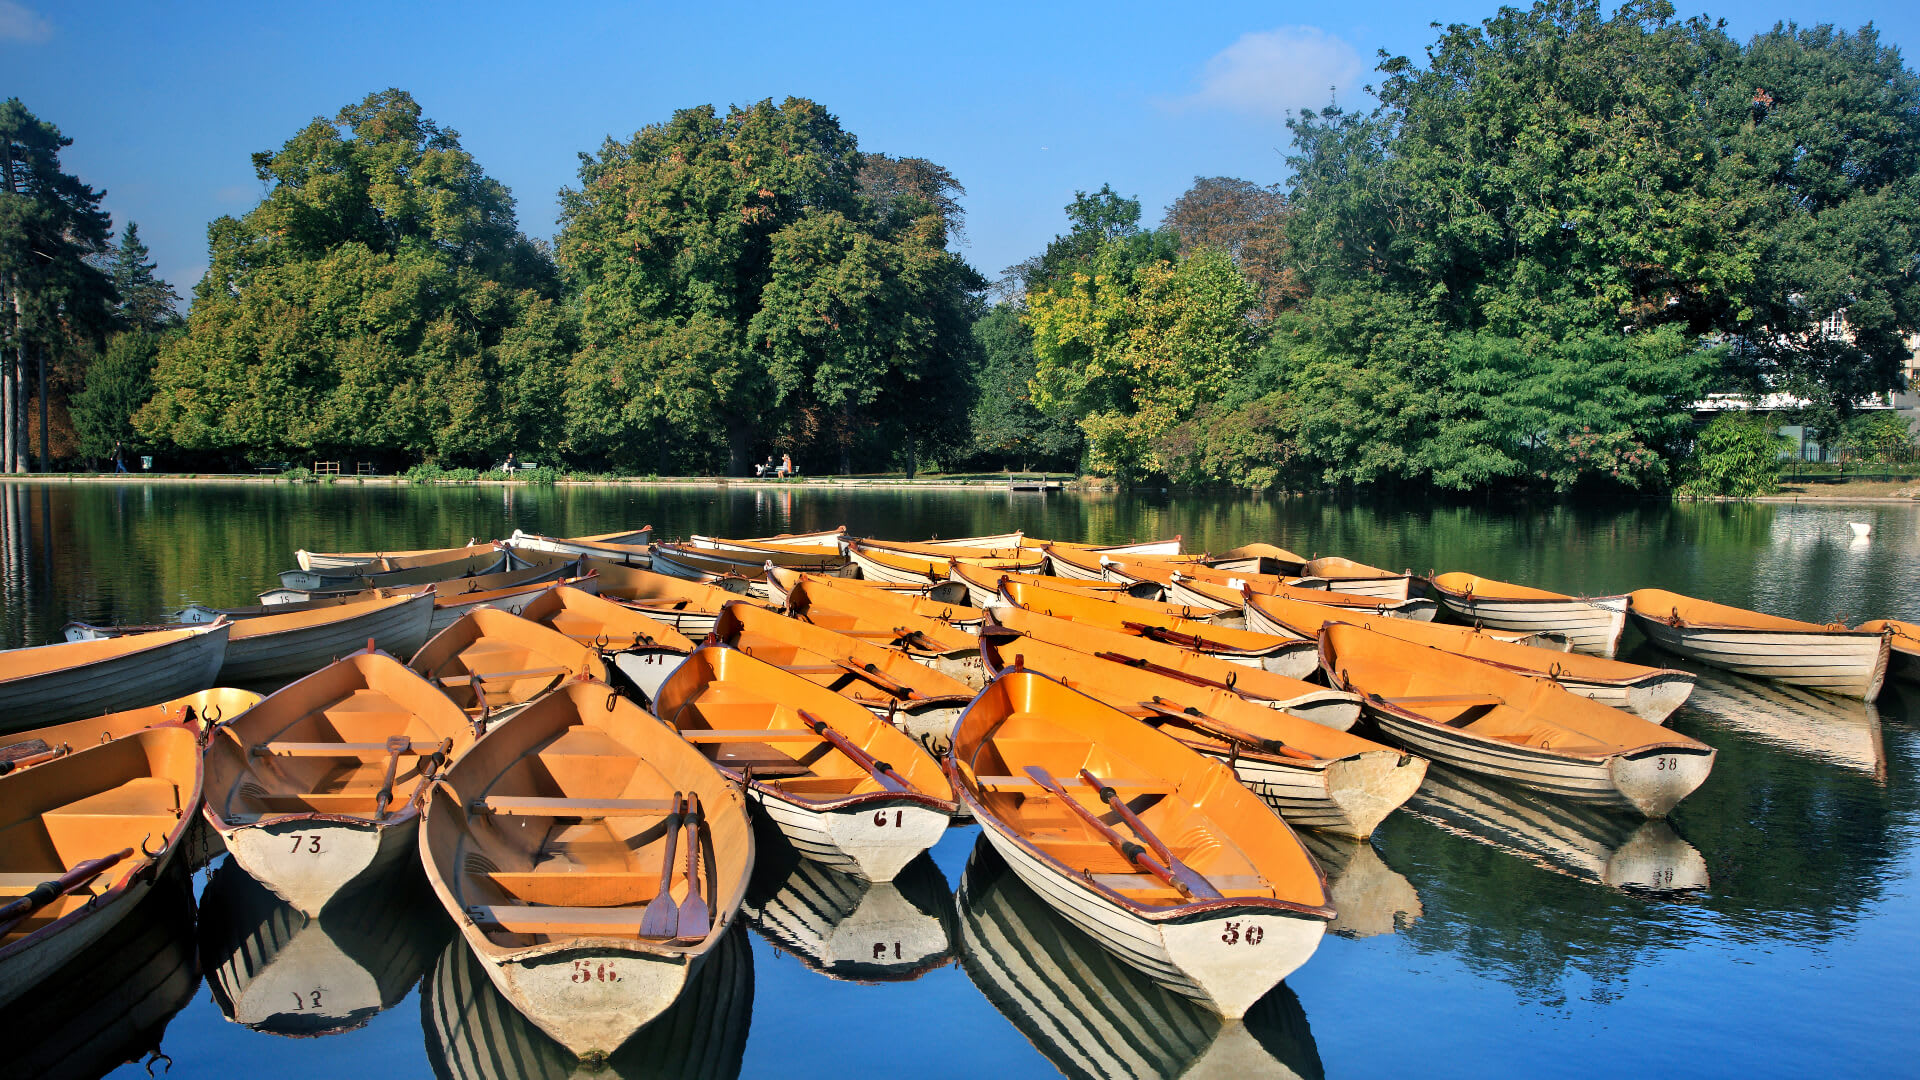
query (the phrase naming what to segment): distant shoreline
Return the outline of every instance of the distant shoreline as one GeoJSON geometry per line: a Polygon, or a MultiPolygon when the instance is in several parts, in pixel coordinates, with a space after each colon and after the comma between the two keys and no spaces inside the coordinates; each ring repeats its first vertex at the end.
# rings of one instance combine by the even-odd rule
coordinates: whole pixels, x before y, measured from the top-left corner
{"type": "MultiPolygon", "coordinates": [[[[629,478],[555,481],[553,487],[612,487],[741,488],[767,491],[889,489],[1009,491],[1006,479],[923,479],[821,476],[785,480],[697,477],[629,478]]],[[[291,482],[277,475],[141,473],[0,474],[0,483],[27,484],[160,484],[421,487],[485,486],[490,487],[532,487],[532,482],[482,479],[414,485],[403,475],[345,476],[291,482]]],[[[1733,503],[1835,505],[1911,505],[1920,502],[1920,495],[1846,494],[1844,482],[1832,494],[1791,491],[1744,500],[1726,497],[1690,500],[1669,496],[1664,500],[1733,503]]],[[[1088,486],[1075,479],[1048,477],[1062,484],[1062,491],[1118,490],[1111,486],[1088,486]]],[[[1863,480],[1861,486],[1883,486],[1885,481],[1863,480]]],[[[1280,498],[1303,493],[1276,493],[1280,498]]]]}

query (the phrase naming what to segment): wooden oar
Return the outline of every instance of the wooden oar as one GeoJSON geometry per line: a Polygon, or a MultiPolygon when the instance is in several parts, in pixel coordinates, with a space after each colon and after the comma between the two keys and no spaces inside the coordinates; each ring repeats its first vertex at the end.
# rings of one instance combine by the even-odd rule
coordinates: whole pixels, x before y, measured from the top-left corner
{"type": "Polygon", "coordinates": [[[1133,832],[1149,845],[1176,876],[1186,883],[1188,889],[1193,895],[1205,899],[1217,899],[1223,896],[1204,876],[1193,870],[1176,857],[1168,846],[1156,836],[1120,797],[1113,787],[1105,783],[1083,767],[1079,774],[1081,779],[1095,790],[1099,795],[1128,825],[1133,832]]]}
{"type": "Polygon", "coordinates": [[[920,696],[916,691],[884,674],[871,664],[860,665],[841,658],[830,658],[831,662],[851,676],[865,680],[886,691],[894,697],[912,699],[920,696]]]}
{"type": "Polygon", "coordinates": [[[411,749],[411,740],[405,736],[396,735],[388,737],[385,744],[388,760],[383,783],[375,798],[375,821],[385,820],[387,814],[387,808],[391,801],[399,756],[411,749]]]}
{"type": "Polygon", "coordinates": [[[1234,689],[1233,685],[1191,674],[1179,669],[1153,663],[1142,658],[1131,657],[1121,653],[1110,651],[1094,652],[1096,658],[1122,664],[1139,670],[1172,678],[1197,686],[1220,689],[1234,689]]]}
{"type": "Polygon", "coordinates": [[[799,716],[808,727],[874,777],[884,788],[897,793],[906,793],[913,789],[888,763],[876,759],[839,732],[804,710],[798,710],[799,716]]]}
{"type": "MultiPolygon", "coordinates": [[[[5,776],[16,770],[23,769],[59,758],[68,752],[68,747],[51,747],[23,754],[4,761],[0,761],[0,776],[5,776]]],[[[40,746],[46,746],[43,741],[40,746]]]]}
{"type": "Polygon", "coordinates": [[[679,905],[677,935],[680,939],[694,941],[703,940],[711,930],[710,914],[701,891],[700,876],[700,841],[699,828],[702,818],[697,794],[688,793],[685,824],[688,834],[686,861],[687,896],[679,905]]]}
{"type": "Polygon", "coordinates": [[[1251,748],[1300,760],[1316,760],[1314,756],[1289,746],[1280,740],[1262,737],[1212,717],[1191,706],[1184,707],[1156,695],[1152,700],[1139,703],[1144,708],[1186,724],[1200,731],[1233,743],[1238,743],[1251,748]]]}
{"type": "Polygon", "coordinates": [[[675,852],[683,815],[683,792],[676,791],[674,795],[674,808],[667,820],[666,845],[660,879],[659,891],[643,910],[639,933],[640,938],[671,939],[678,936],[679,911],[670,894],[675,852]]]}
{"type": "Polygon", "coordinates": [[[0,907],[0,938],[10,933],[16,925],[47,905],[78,888],[133,854],[133,848],[126,848],[114,854],[82,862],[57,878],[39,884],[25,895],[0,907]]]}
{"type": "Polygon", "coordinates": [[[1159,861],[1138,842],[1129,840],[1119,834],[1071,796],[1045,769],[1037,766],[1029,766],[1024,769],[1027,775],[1061,802],[1099,836],[1118,851],[1129,861],[1189,899],[1194,895],[1192,888],[1178,877],[1171,868],[1159,861]]]}

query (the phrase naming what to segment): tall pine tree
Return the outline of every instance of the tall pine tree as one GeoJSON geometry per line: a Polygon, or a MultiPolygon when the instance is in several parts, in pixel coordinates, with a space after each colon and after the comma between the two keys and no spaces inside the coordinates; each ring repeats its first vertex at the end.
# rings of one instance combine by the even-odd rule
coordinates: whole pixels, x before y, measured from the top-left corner
{"type": "Polygon", "coordinates": [[[180,297],[171,285],[156,274],[157,264],[149,260],[150,251],[139,237],[137,223],[129,221],[116,248],[110,271],[113,287],[118,296],[118,320],[122,329],[134,331],[160,331],[178,324],[180,319],[177,309],[180,297]]]}

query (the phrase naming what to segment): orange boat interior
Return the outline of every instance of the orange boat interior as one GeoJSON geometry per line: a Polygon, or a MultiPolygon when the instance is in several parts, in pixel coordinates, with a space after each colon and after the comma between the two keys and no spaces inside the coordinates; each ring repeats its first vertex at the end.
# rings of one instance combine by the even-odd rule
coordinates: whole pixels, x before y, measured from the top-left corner
{"type": "Polygon", "coordinates": [[[605,681],[605,665],[597,651],[554,630],[503,611],[482,608],[471,611],[425,644],[408,665],[441,688],[471,714],[519,706],[572,678],[582,675],[605,681]]]}
{"type": "Polygon", "coordinates": [[[447,747],[455,757],[473,742],[472,725],[459,707],[413,672],[383,654],[357,653],[281,690],[234,723],[219,726],[206,751],[209,806],[230,825],[276,815],[314,813],[373,817],[391,760],[395,771],[389,813],[403,809],[419,786],[432,755],[447,747]]]}
{"type": "Polygon", "coordinates": [[[963,718],[954,740],[954,761],[984,807],[1012,831],[1068,871],[1147,909],[1190,904],[1191,898],[1129,860],[1114,840],[1086,820],[1087,814],[1101,820],[1122,840],[1155,845],[1132,829],[1081,774],[1082,769],[1108,788],[1173,856],[1227,898],[1259,897],[1317,906],[1328,902],[1321,874],[1284,824],[1225,769],[1114,709],[1035,674],[1012,672],[991,683],[963,718]],[[1086,810],[1084,815],[1066,804],[1069,800],[1086,810]]]}

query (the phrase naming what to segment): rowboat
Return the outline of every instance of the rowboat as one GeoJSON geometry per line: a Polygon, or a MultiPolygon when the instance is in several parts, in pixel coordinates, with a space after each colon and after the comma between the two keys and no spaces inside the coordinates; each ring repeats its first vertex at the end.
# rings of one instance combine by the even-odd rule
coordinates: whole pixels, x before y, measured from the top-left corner
{"type": "Polygon", "coordinates": [[[1041,588],[1014,590],[1010,581],[1001,592],[1008,605],[1091,626],[1120,631],[1227,660],[1237,664],[1279,672],[1298,669],[1300,645],[1296,640],[1271,636],[1180,617],[1131,608],[1084,595],[1041,588]]]}
{"type": "Polygon", "coordinates": [[[0,785],[0,914],[0,1007],[8,1004],[63,967],[119,924],[169,869],[201,796],[202,770],[197,733],[181,725],[161,725],[83,749],[7,777],[0,785]]]}
{"type": "Polygon", "coordinates": [[[1460,571],[1431,575],[1426,584],[1449,613],[1474,625],[1515,632],[1563,634],[1574,650],[1606,656],[1614,656],[1624,629],[1628,598],[1624,595],[1581,598],[1484,578],[1460,571]]]}
{"type": "Polygon", "coordinates": [[[730,544],[751,545],[771,545],[802,548],[825,547],[843,549],[846,529],[844,525],[832,529],[801,533],[784,533],[766,537],[758,537],[735,541],[697,535],[691,536],[688,543],[696,547],[717,547],[730,544]]]}
{"type": "Polygon", "coordinates": [[[715,578],[712,583],[695,582],[595,559],[584,559],[583,565],[597,574],[599,595],[631,608],[691,639],[700,640],[708,634],[727,603],[744,599],[750,603],[761,603],[749,595],[749,581],[738,577],[715,578]]]}
{"type": "MultiPolygon", "coordinates": [[[[1314,828],[1362,839],[1417,789],[1427,766],[1423,760],[1288,711],[1262,708],[1225,689],[1195,686],[1176,678],[1109,661],[1033,639],[1005,639],[983,636],[982,649],[990,677],[1015,668],[1032,670],[1158,729],[1189,749],[1226,764],[1246,787],[1255,792],[1295,827],[1314,828]]],[[[1324,689],[1306,707],[1348,710],[1348,725],[1360,707],[1352,695],[1324,689]]]]}
{"type": "MultiPolygon", "coordinates": [[[[1115,598],[1122,596],[1151,602],[1158,601],[1160,591],[1157,586],[1035,574],[1021,576],[1019,580],[1032,582],[1040,586],[1082,591],[1115,598]]],[[[984,568],[970,564],[954,563],[949,570],[950,580],[964,585],[970,603],[978,609],[994,605],[998,599],[1001,580],[1010,578],[1007,572],[984,568]]]]}
{"type": "Polygon", "coordinates": [[[1326,626],[1321,635],[1322,662],[1332,685],[1362,693],[1369,714],[1388,738],[1435,761],[1543,791],[1560,798],[1634,811],[1651,818],[1661,817],[1705,781],[1717,754],[1711,746],[1570,693],[1549,679],[1524,675],[1388,636],[1368,628],[1338,623],[1326,626]]]}
{"type": "Polygon", "coordinates": [[[177,868],[157,882],[111,930],[0,1012],[0,1029],[9,1032],[6,1067],[11,1075],[49,1080],[91,1080],[111,1074],[122,1065],[151,1059],[163,1045],[167,1025],[194,997],[201,983],[195,949],[196,923],[191,879],[177,868]]]}
{"type": "MultiPolygon", "coordinates": [[[[180,625],[190,626],[210,624],[224,617],[233,620],[319,609],[400,596],[416,595],[434,588],[434,583],[423,584],[328,595],[316,600],[275,604],[260,604],[231,607],[217,607],[198,603],[190,604],[174,613],[174,619],[180,625]]],[[[67,640],[85,640],[98,635],[94,633],[74,633],[69,629],[67,640]]],[[[137,627],[137,632],[174,628],[170,626],[137,627]]],[[[75,623],[69,628],[92,625],[75,623]]]]}
{"type": "Polygon", "coordinates": [[[1419,920],[1425,911],[1419,893],[1407,878],[1389,866],[1371,842],[1361,842],[1318,830],[1302,830],[1297,835],[1327,877],[1331,902],[1337,912],[1327,931],[1338,936],[1353,939],[1395,934],[1419,920]]]}
{"type": "Polygon", "coordinates": [[[379,557],[360,563],[324,569],[303,568],[280,572],[279,577],[282,587],[295,590],[322,591],[361,587],[363,580],[406,570],[415,570],[478,559],[489,563],[499,555],[499,547],[490,542],[415,554],[379,557]]]}
{"type": "Polygon", "coordinates": [[[735,649],[715,645],[698,649],[661,688],[655,711],[710,759],[718,770],[747,789],[752,800],[804,856],[873,881],[890,881],[903,867],[940,838],[955,808],[952,790],[939,765],[916,742],[850,700],[735,649]]]}
{"type": "Polygon", "coordinates": [[[969,589],[958,580],[910,584],[888,583],[871,580],[825,575],[810,575],[769,565],[763,569],[768,601],[773,607],[785,609],[789,604],[789,594],[792,588],[803,580],[813,580],[821,586],[847,585],[858,590],[865,590],[863,597],[881,602],[887,597],[897,598],[923,613],[940,610],[936,608],[922,609],[917,601],[925,600],[946,608],[956,609],[953,623],[964,626],[964,619],[960,618],[957,609],[969,603],[969,589]],[[884,594],[877,598],[872,593],[884,594]]]}
{"type": "Polygon", "coordinates": [[[302,912],[315,915],[335,896],[379,879],[387,867],[412,854],[427,779],[474,742],[473,728],[464,711],[432,685],[388,655],[372,649],[359,651],[274,693],[241,718],[217,727],[206,748],[208,798],[203,812],[236,862],[258,881],[302,912]]]}
{"type": "Polygon", "coordinates": [[[448,581],[498,573],[520,568],[508,550],[494,543],[478,553],[450,561],[368,575],[326,578],[327,583],[311,588],[284,585],[258,594],[259,601],[265,605],[304,602],[355,591],[448,581]]]}
{"type": "Polygon", "coordinates": [[[763,569],[766,563],[810,573],[852,573],[847,561],[835,548],[829,553],[798,552],[771,547],[757,552],[739,552],[677,544],[660,544],[655,546],[653,568],[657,572],[693,581],[701,581],[717,575],[739,575],[748,578],[753,594],[765,599],[763,569]]]}
{"type": "Polygon", "coordinates": [[[1783,618],[1691,598],[1663,590],[1645,589],[1630,593],[1628,610],[1638,628],[1659,648],[1740,674],[1804,686],[1841,696],[1873,700],[1882,686],[1889,664],[1890,633],[1850,630],[1842,624],[1825,625],[1783,618]]]}
{"type": "Polygon", "coordinates": [[[1025,542],[1024,532],[1016,531],[1007,533],[943,539],[935,538],[917,541],[890,541],[889,543],[913,544],[920,547],[941,548],[985,548],[994,549],[1019,547],[1025,542]]]}
{"type": "Polygon", "coordinates": [[[539,580],[489,589],[473,588],[442,593],[436,590],[430,632],[437,635],[472,611],[485,608],[516,614],[557,585],[583,592],[597,594],[599,587],[598,571],[589,570],[579,576],[565,577],[543,574],[539,580]]]}
{"type": "Polygon", "coordinates": [[[932,585],[897,585],[868,580],[819,575],[794,575],[776,568],[767,572],[770,590],[786,597],[785,606],[792,611],[794,604],[792,593],[804,581],[806,595],[832,606],[864,613],[878,609],[886,609],[942,623],[973,634],[986,619],[986,611],[968,604],[965,587],[950,581],[932,585]]]}
{"type": "Polygon", "coordinates": [[[847,560],[841,548],[840,533],[832,533],[815,542],[807,542],[795,537],[784,537],[774,541],[729,539],[694,534],[683,546],[709,553],[714,557],[745,562],[750,565],[757,561],[762,564],[769,561],[779,566],[818,572],[830,572],[845,565],[847,560]]]}
{"type": "Polygon", "coordinates": [[[1248,592],[1245,599],[1249,627],[1265,632],[1317,639],[1325,625],[1339,621],[1363,626],[1390,637],[1438,649],[1529,676],[1547,676],[1572,693],[1660,724],[1688,698],[1695,680],[1688,671],[1640,666],[1602,657],[1547,649],[1501,640],[1470,628],[1358,614],[1281,597],[1262,596],[1248,592]]]}
{"type": "Polygon", "coordinates": [[[495,988],[484,964],[458,936],[442,952],[421,988],[421,1023],[426,1032],[426,1053],[435,1076],[447,1080],[604,1080],[651,1077],[697,1080],[734,1080],[740,1074],[753,1008],[754,988],[753,949],[744,927],[736,921],[669,1008],[607,1057],[578,1058],[549,1037],[495,988]]]}
{"type": "Polygon", "coordinates": [[[949,762],[963,804],[1016,875],[1070,921],[1151,978],[1230,1019],[1237,1018],[1313,954],[1332,916],[1325,879],[1294,833],[1226,768],[1118,711],[1034,672],[1013,670],[995,678],[961,717],[949,762]]]}
{"type": "Polygon", "coordinates": [[[613,560],[623,565],[646,567],[650,565],[652,532],[651,525],[635,532],[602,534],[567,538],[546,536],[517,529],[507,543],[511,548],[574,557],[588,556],[613,560]]]}
{"type": "Polygon", "coordinates": [[[836,632],[903,652],[915,661],[970,686],[981,686],[984,681],[976,636],[947,623],[867,600],[865,596],[823,586],[810,579],[791,589],[787,610],[797,618],[836,632]]]}
{"type": "Polygon", "coordinates": [[[612,685],[621,686],[622,680],[650,701],[661,683],[697,645],[671,627],[634,610],[571,586],[561,585],[526,603],[518,612],[522,618],[538,623],[600,652],[608,667],[612,685]]]}
{"type": "Polygon", "coordinates": [[[1080,546],[1055,543],[1044,548],[1048,557],[1048,569],[1051,575],[1093,581],[1116,581],[1140,579],[1124,579],[1107,573],[1107,566],[1116,563],[1135,563],[1159,568],[1162,574],[1181,567],[1202,565],[1203,555],[1184,556],[1176,555],[1157,556],[1089,549],[1080,546]]]}
{"type": "Polygon", "coordinates": [[[1077,549],[1114,555],[1131,555],[1151,557],[1173,557],[1181,555],[1183,538],[1179,534],[1170,538],[1144,541],[1132,541],[1120,544],[1098,544],[1082,542],[1051,540],[1022,536],[1018,542],[1019,546],[1044,549],[1050,547],[1077,549]]]}
{"type": "Polygon", "coordinates": [[[1225,1020],[1181,994],[1174,993],[1119,959],[1055,911],[1048,901],[1022,882],[984,839],[976,845],[962,875],[958,893],[960,962],[976,989],[1064,1076],[1078,1078],[1158,1077],[1259,1077],[1277,1080],[1320,1080],[1325,1074],[1305,1014],[1292,990],[1283,983],[1265,996],[1240,1020],[1225,1020]]]}
{"type": "Polygon", "coordinates": [[[1200,608],[1138,597],[1124,590],[1102,589],[1094,583],[1075,582],[1054,578],[1049,582],[1039,580],[1040,575],[1003,575],[999,582],[999,593],[1020,606],[1043,605],[1054,602],[1054,598],[1063,593],[1157,616],[1223,626],[1221,619],[1229,614],[1236,621],[1241,618],[1239,611],[1225,613],[1209,608],[1200,608]]]}
{"type": "Polygon", "coordinates": [[[1124,632],[1052,617],[1010,605],[994,610],[994,620],[983,629],[983,638],[1000,628],[1104,659],[1175,677],[1192,685],[1228,689],[1268,709],[1290,709],[1319,723],[1342,731],[1352,726],[1358,709],[1313,707],[1327,688],[1303,682],[1301,677],[1318,671],[1317,643],[1300,642],[1280,657],[1288,662],[1288,671],[1274,671],[1245,665],[1124,632]]]}
{"type": "MultiPolygon", "coordinates": [[[[301,569],[312,570],[328,570],[346,566],[370,562],[381,558],[404,557],[427,555],[446,548],[428,548],[385,551],[317,552],[299,549],[295,552],[297,562],[301,569]]],[[[470,546],[478,541],[471,539],[467,542],[470,546]]]]}
{"type": "Polygon", "coordinates": [[[1487,782],[1469,773],[1436,765],[1406,808],[1406,813],[1446,831],[1511,854],[1553,872],[1621,889],[1660,892],[1706,889],[1710,883],[1705,858],[1664,819],[1638,820],[1587,806],[1550,799],[1516,788],[1487,782]]]}
{"type": "Polygon", "coordinates": [[[503,611],[482,608],[470,612],[429,641],[408,661],[408,667],[457,702],[481,732],[525,708],[528,704],[569,680],[582,677],[606,682],[606,663],[594,648],[554,630],[503,611]]]}
{"type": "Polygon", "coordinates": [[[609,1055],[670,1005],[729,930],[755,860],[745,797],[668,727],[600,682],[575,682],[500,725],[434,783],[428,800],[420,850],[430,884],[498,991],[546,1034],[577,1056],[609,1055]]]}
{"type": "Polygon", "coordinates": [[[0,763],[11,762],[8,772],[38,764],[57,756],[127,736],[158,724],[179,724],[200,733],[205,726],[238,718],[262,700],[261,695],[241,689],[217,688],[197,692],[153,705],[71,721],[67,723],[0,734],[0,763]]]}
{"type": "Polygon", "coordinates": [[[855,701],[915,740],[935,756],[945,753],[954,721],[974,695],[974,688],[911,659],[904,653],[751,605],[731,604],[717,623],[713,635],[718,641],[855,701]]]}
{"type": "Polygon", "coordinates": [[[772,828],[756,833],[758,858],[742,909],[743,921],[773,947],[800,960],[810,970],[832,979],[868,984],[911,981],[953,962],[954,899],[947,880],[927,853],[916,858],[889,882],[869,882],[803,857],[772,828]]]}
{"type": "Polygon", "coordinates": [[[224,683],[258,684],[282,682],[312,673],[370,640],[398,654],[409,654],[427,641],[436,598],[429,591],[414,595],[372,600],[356,604],[242,620],[234,623],[218,680],[224,683]]]}
{"type": "Polygon", "coordinates": [[[1909,682],[1920,681],[1920,624],[1896,620],[1881,619],[1862,623],[1856,630],[1871,633],[1888,634],[1890,638],[1888,673],[1890,677],[1909,682]]]}
{"type": "Polygon", "coordinates": [[[1426,622],[1432,621],[1437,611],[1435,602],[1422,596],[1398,599],[1350,593],[1319,587],[1308,587],[1298,584],[1275,584],[1272,579],[1233,579],[1224,585],[1203,581],[1182,571],[1174,574],[1169,594],[1178,600],[1201,599],[1215,603],[1238,602],[1244,612],[1244,596],[1248,592],[1269,596],[1283,597],[1342,610],[1426,622]]]}
{"type": "Polygon", "coordinates": [[[849,556],[865,578],[883,582],[910,584],[935,583],[946,579],[950,565],[957,561],[1012,574],[1039,573],[1046,566],[1046,557],[1043,552],[1015,547],[1003,548],[944,547],[871,541],[851,541],[848,547],[849,556]]]}
{"type": "Polygon", "coordinates": [[[1412,577],[1410,573],[1397,573],[1337,556],[1328,556],[1311,560],[1302,566],[1302,576],[1324,579],[1332,591],[1397,600],[1408,600],[1412,577]]]}
{"type": "Polygon", "coordinates": [[[449,935],[432,894],[410,862],[396,863],[376,884],[342,898],[317,917],[299,911],[247,875],[238,865],[229,860],[211,873],[202,896],[202,957],[213,1001],[228,1021],[268,1034],[299,1039],[332,1035],[365,1027],[374,1017],[400,1003],[418,982],[449,935]]]}
{"type": "Polygon", "coordinates": [[[1234,548],[1210,557],[1207,565],[1222,571],[1268,575],[1300,576],[1306,563],[1310,560],[1288,549],[1263,542],[1257,542],[1234,548]]]}
{"type": "Polygon", "coordinates": [[[232,624],[223,622],[208,626],[157,631],[99,640],[72,642],[0,651],[0,700],[6,703],[5,715],[0,718],[0,733],[20,731],[176,697],[213,686],[223,661],[232,624]]]}

